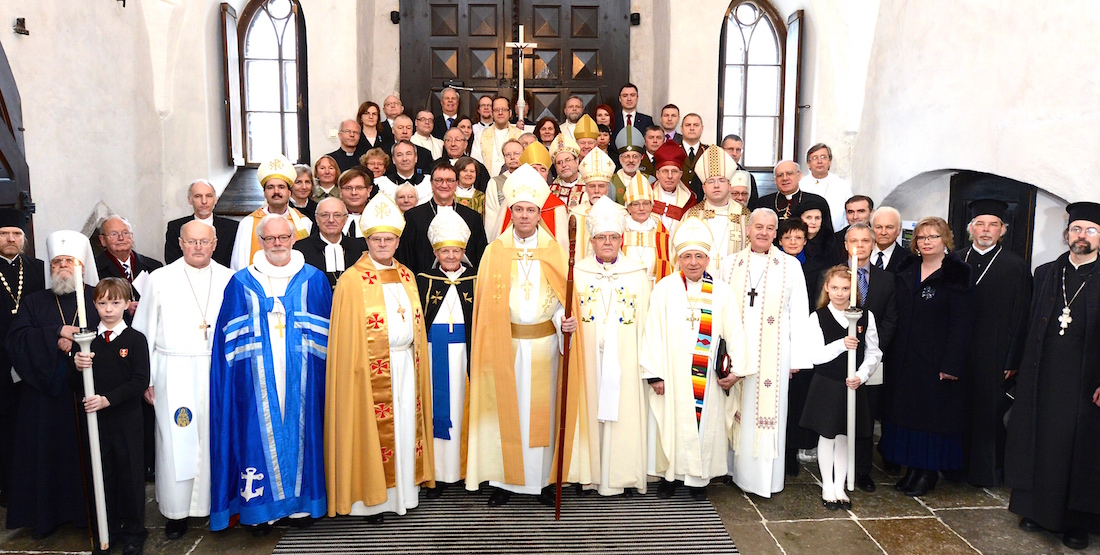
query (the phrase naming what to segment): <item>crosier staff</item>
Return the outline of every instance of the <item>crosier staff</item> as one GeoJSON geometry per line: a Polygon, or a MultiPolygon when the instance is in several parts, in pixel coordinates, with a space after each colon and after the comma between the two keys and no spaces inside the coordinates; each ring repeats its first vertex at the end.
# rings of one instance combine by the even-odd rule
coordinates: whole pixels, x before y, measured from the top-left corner
{"type": "MultiPolygon", "coordinates": [[[[561,385],[559,419],[557,438],[557,466],[555,505],[555,520],[560,520],[566,424],[568,380],[568,372],[572,332],[563,332],[563,354],[561,358],[561,385]]],[[[576,243],[577,224],[576,215],[570,215],[568,226],[569,252],[565,299],[565,319],[572,317],[572,298],[574,283],[574,274],[576,243]]]]}

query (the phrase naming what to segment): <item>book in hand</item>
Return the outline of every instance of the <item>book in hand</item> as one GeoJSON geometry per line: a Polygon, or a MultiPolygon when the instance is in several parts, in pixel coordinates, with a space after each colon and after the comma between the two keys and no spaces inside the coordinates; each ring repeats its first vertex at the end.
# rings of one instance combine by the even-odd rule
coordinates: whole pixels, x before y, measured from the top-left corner
{"type": "MultiPolygon", "coordinates": [[[[724,338],[719,339],[715,361],[715,369],[720,379],[728,377],[730,373],[731,359],[727,351],[727,345],[724,338]]],[[[730,394],[730,389],[722,389],[727,396],[730,394]]]]}

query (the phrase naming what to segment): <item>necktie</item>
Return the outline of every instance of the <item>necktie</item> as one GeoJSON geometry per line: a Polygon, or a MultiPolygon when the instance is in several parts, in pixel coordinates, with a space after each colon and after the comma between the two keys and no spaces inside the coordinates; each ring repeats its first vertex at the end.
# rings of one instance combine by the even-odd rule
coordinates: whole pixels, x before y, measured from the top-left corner
{"type": "Polygon", "coordinates": [[[626,119],[626,124],[628,127],[632,125],[632,114],[627,114],[626,119]]]}
{"type": "Polygon", "coordinates": [[[454,118],[452,117],[448,117],[446,121],[447,125],[448,130],[449,129],[452,127],[454,120],[454,118]]]}
{"type": "Polygon", "coordinates": [[[874,263],[875,266],[880,269],[884,269],[883,258],[883,251],[882,253],[881,251],[877,253],[877,257],[874,263]]]}
{"type": "Polygon", "coordinates": [[[670,141],[673,140],[673,134],[671,133],[667,133],[666,136],[666,141],[670,141]]]}
{"type": "Polygon", "coordinates": [[[133,279],[132,273],[129,261],[123,261],[122,266],[128,281],[132,281],[133,279]]]}
{"type": "Polygon", "coordinates": [[[861,306],[865,304],[868,292],[869,285],[868,284],[868,270],[865,268],[859,268],[857,271],[857,285],[859,293],[859,303],[861,306]]]}
{"type": "Polygon", "coordinates": [[[113,332],[112,330],[105,330],[103,335],[106,342],[109,343],[111,342],[111,336],[113,332]]]}
{"type": "Polygon", "coordinates": [[[688,164],[689,168],[694,168],[695,156],[695,147],[689,147],[688,164]]]}

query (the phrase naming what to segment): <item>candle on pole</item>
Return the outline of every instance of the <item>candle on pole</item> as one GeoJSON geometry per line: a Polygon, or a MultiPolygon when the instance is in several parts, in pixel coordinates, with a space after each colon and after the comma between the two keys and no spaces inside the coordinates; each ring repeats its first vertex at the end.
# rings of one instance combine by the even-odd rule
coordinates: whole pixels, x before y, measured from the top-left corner
{"type": "MultiPolygon", "coordinates": [[[[89,451],[92,470],[94,499],[100,550],[108,550],[110,545],[106,508],[102,461],[97,412],[86,413],[88,427],[89,451]]],[[[98,332],[88,330],[84,286],[84,266],[80,260],[75,260],[75,266],[77,282],[76,287],[77,315],[80,332],[72,336],[83,354],[90,352],[90,344],[98,332]]],[[[94,374],[91,367],[81,371],[85,398],[95,396],[94,374]]]]}
{"type": "Polygon", "coordinates": [[[850,300],[850,307],[856,307],[857,291],[857,271],[858,267],[857,256],[858,247],[854,246],[852,248],[851,263],[851,277],[850,300]]]}
{"type": "Polygon", "coordinates": [[[74,258],[76,274],[76,289],[77,311],[78,323],[80,330],[87,330],[87,318],[84,285],[84,267],[82,262],[78,259],[74,258]]]}

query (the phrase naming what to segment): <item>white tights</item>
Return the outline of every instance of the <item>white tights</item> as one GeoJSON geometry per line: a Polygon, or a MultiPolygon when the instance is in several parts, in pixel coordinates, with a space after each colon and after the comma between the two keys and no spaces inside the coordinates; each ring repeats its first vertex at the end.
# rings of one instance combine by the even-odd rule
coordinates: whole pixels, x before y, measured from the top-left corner
{"type": "Polygon", "coordinates": [[[846,473],[848,464],[847,441],[847,435],[837,435],[834,440],[819,436],[818,451],[818,459],[822,481],[822,498],[827,501],[845,501],[850,500],[845,492],[846,473]]]}

